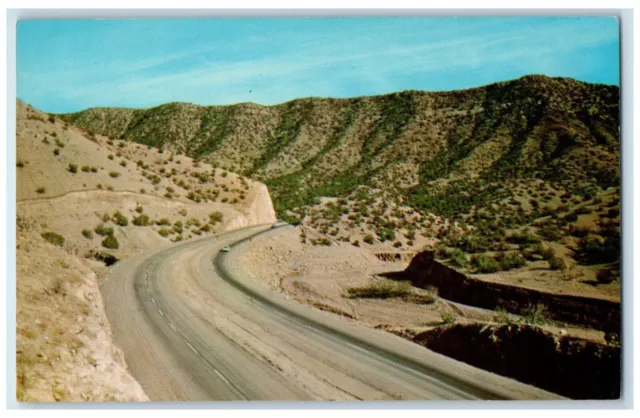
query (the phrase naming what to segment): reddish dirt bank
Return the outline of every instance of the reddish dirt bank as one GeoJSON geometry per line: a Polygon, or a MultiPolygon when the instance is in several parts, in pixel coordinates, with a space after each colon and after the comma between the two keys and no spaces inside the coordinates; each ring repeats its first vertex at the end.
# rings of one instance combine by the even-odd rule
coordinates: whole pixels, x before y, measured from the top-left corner
{"type": "Polygon", "coordinates": [[[410,280],[414,286],[423,288],[436,287],[441,297],[456,302],[493,310],[501,308],[515,314],[524,315],[531,306],[544,305],[553,320],[581,325],[619,335],[621,314],[619,303],[607,300],[567,295],[557,295],[520,287],[488,282],[469,277],[435,260],[433,251],[425,251],[416,255],[404,271],[384,274],[389,278],[399,280],[410,280]]]}
{"type": "Polygon", "coordinates": [[[421,333],[412,338],[413,341],[434,351],[483,369],[575,399],[619,399],[621,369],[620,348],[570,337],[555,337],[536,327],[517,325],[487,326],[479,324],[440,327],[421,333]]]}

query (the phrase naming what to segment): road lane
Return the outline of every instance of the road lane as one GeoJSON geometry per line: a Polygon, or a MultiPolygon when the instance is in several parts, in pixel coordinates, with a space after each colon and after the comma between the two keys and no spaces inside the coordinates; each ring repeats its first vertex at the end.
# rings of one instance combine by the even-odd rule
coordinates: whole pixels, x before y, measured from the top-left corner
{"type": "Polygon", "coordinates": [[[108,316],[117,344],[123,349],[132,372],[152,400],[278,400],[509,399],[558,399],[555,395],[472,367],[437,354],[388,333],[349,324],[333,316],[287,300],[281,295],[263,288],[246,276],[236,259],[243,244],[238,242],[260,232],[269,233],[267,226],[242,229],[223,234],[217,239],[208,238],[184,243],[121,263],[112,269],[102,289],[108,316]],[[225,245],[232,245],[231,253],[218,252],[225,245]]]}

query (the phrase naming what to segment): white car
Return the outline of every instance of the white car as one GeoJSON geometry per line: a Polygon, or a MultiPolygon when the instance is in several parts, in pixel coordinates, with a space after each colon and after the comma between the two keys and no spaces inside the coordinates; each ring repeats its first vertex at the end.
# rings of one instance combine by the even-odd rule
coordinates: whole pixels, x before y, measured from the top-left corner
{"type": "Polygon", "coordinates": [[[228,252],[230,251],[230,247],[229,246],[225,246],[219,251],[224,252],[228,252]]]}

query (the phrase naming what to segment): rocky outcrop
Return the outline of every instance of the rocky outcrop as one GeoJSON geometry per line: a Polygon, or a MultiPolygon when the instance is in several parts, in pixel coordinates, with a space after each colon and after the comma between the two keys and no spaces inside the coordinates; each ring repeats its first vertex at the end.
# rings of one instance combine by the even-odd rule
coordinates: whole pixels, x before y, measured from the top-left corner
{"type": "Polygon", "coordinates": [[[242,210],[246,217],[250,225],[256,225],[276,222],[277,218],[269,192],[267,188],[264,184],[254,183],[254,188],[253,193],[249,196],[250,200],[249,204],[244,208],[242,210]]]}
{"type": "Polygon", "coordinates": [[[224,224],[225,230],[230,230],[257,225],[273,223],[277,222],[276,214],[267,188],[264,184],[258,183],[253,183],[253,189],[248,197],[248,201],[240,210],[233,213],[224,224]]]}

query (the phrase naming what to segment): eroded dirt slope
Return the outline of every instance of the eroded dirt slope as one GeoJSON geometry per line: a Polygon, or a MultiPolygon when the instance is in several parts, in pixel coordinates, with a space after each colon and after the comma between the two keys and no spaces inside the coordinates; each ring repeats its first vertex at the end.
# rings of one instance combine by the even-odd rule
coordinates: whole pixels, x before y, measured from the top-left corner
{"type": "Polygon", "coordinates": [[[17,206],[18,224],[17,247],[17,401],[140,401],[149,399],[128,372],[123,354],[112,342],[110,328],[105,316],[98,284],[106,277],[108,265],[146,250],[168,246],[175,242],[203,236],[213,236],[227,230],[275,221],[275,213],[266,187],[262,184],[183,156],[100,136],[88,135],[52,116],[17,101],[17,206]]]}

